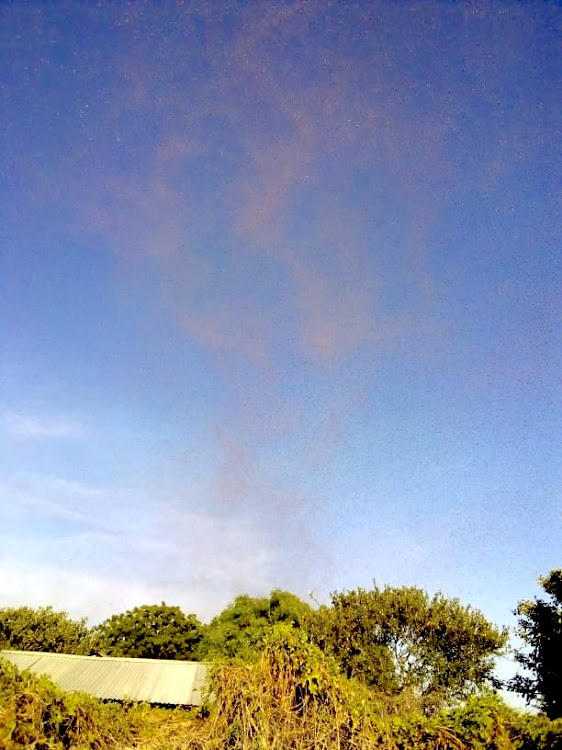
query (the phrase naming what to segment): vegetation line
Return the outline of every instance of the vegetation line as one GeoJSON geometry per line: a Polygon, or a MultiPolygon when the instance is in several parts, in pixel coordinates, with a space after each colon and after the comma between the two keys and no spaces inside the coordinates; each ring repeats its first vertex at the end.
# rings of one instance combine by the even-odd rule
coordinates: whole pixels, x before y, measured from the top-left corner
{"type": "Polygon", "coordinates": [[[170,709],[102,702],[83,694],[65,694],[48,679],[20,671],[0,659],[0,747],[9,750],[20,747],[48,750],[90,748],[123,750],[127,748],[210,750],[314,749],[363,750],[450,749],[545,750],[562,748],[561,687],[561,571],[553,571],[540,582],[550,599],[521,602],[517,608],[520,633],[530,647],[517,658],[527,672],[514,678],[508,686],[523,693],[539,712],[519,712],[507,706],[496,691],[499,685],[493,674],[494,659],[506,647],[508,634],[487,621],[481,613],[439,593],[432,597],[415,587],[362,589],[333,594],[331,605],[313,608],[289,592],[275,591],[268,598],[239,597],[207,626],[173,606],[145,606],[113,617],[94,629],[50,608],[35,610],[25,607],[0,609],[0,647],[73,653],[101,653],[141,657],[206,659],[212,663],[204,703],[199,709],[170,709]]]}

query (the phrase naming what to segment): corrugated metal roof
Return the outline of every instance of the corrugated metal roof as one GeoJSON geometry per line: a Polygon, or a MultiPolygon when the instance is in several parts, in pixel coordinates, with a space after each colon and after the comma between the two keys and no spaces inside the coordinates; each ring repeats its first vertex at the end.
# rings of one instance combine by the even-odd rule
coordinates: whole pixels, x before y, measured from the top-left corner
{"type": "Polygon", "coordinates": [[[85,692],[102,699],[126,700],[179,705],[201,705],[201,690],[205,681],[207,669],[206,665],[196,662],[131,658],[84,656],[26,651],[0,651],[0,655],[21,670],[28,670],[36,674],[47,674],[62,690],[85,692]]]}

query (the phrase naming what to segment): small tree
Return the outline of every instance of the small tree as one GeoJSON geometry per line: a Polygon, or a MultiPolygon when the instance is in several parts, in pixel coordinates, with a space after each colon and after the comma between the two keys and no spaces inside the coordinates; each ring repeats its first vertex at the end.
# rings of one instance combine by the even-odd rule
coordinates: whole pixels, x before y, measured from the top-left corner
{"type": "Polygon", "coordinates": [[[98,650],[109,655],[165,659],[192,659],[196,657],[197,650],[202,637],[203,627],[194,614],[185,615],[179,607],[166,605],[163,601],[162,605],[144,605],[123,613],[112,616],[95,629],[92,634],[92,642],[98,650]]]}
{"type": "Polygon", "coordinates": [[[527,649],[518,651],[515,656],[517,662],[531,674],[519,674],[509,682],[510,689],[522,695],[528,702],[536,701],[550,719],[562,717],[562,569],[555,569],[550,572],[548,576],[539,578],[539,582],[544,590],[549,595],[549,600],[537,599],[520,601],[514,613],[519,617],[517,633],[527,645],[527,649]]]}
{"type": "Polygon", "coordinates": [[[63,611],[54,611],[51,606],[35,609],[25,606],[0,609],[0,648],[5,649],[25,650],[64,653],[79,653],[84,650],[88,631],[85,619],[74,621],[63,611]]]}

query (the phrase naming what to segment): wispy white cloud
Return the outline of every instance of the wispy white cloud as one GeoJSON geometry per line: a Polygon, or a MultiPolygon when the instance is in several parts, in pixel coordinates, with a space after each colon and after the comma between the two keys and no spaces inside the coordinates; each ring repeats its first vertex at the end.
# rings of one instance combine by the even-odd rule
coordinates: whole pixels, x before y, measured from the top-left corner
{"type": "Polygon", "coordinates": [[[48,439],[52,438],[61,439],[82,440],[88,437],[89,431],[87,427],[77,419],[67,416],[50,416],[19,412],[9,412],[4,415],[3,423],[6,430],[11,436],[26,439],[48,439]]]}
{"type": "Polygon", "coordinates": [[[0,606],[40,606],[48,604],[67,611],[74,617],[86,616],[93,622],[98,622],[111,615],[144,604],[166,602],[179,605],[187,612],[193,612],[206,621],[218,612],[236,595],[245,591],[252,594],[265,593],[276,585],[272,572],[273,555],[250,527],[230,524],[216,517],[194,514],[172,513],[169,520],[176,525],[177,535],[170,539],[166,533],[167,525],[153,530],[152,534],[137,533],[134,527],[107,532],[91,531],[70,532],[50,539],[41,538],[40,543],[0,534],[0,606]]]}
{"type": "Polygon", "coordinates": [[[116,491],[103,487],[96,486],[80,481],[72,480],[54,475],[37,475],[37,479],[41,482],[42,486],[59,494],[69,495],[86,500],[102,500],[108,496],[108,494],[114,495],[116,491]]]}
{"type": "Polygon", "coordinates": [[[6,508],[17,514],[27,514],[32,513],[34,517],[40,516],[59,521],[71,521],[86,522],[88,518],[87,514],[75,506],[74,503],[53,498],[34,490],[27,490],[21,487],[6,485],[0,485],[4,499],[0,504],[0,508],[6,508]]]}
{"type": "Polygon", "coordinates": [[[0,541],[0,607],[7,604],[36,606],[50,604],[96,621],[134,606],[165,600],[205,619],[212,617],[239,593],[262,594],[283,583],[279,577],[281,561],[279,546],[273,545],[266,529],[251,515],[242,521],[210,506],[189,512],[183,494],[177,491],[165,502],[151,503],[140,489],[97,486],[60,476],[35,473],[0,483],[0,515],[3,519],[0,541]]]}
{"type": "Polygon", "coordinates": [[[17,606],[24,605],[36,607],[50,605],[68,612],[73,618],[86,616],[94,623],[102,620],[113,613],[120,612],[139,604],[162,601],[161,594],[142,584],[120,577],[118,571],[109,579],[106,574],[90,570],[78,570],[65,566],[26,561],[14,556],[5,556],[0,559],[0,601],[3,606],[17,606]]]}
{"type": "Polygon", "coordinates": [[[0,482],[0,508],[10,512],[11,516],[30,516],[61,522],[72,522],[85,524],[90,527],[101,530],[114,528],[120,516],[121,509],[128,506],[128,496],[123,490],[106,487],[93,486],[87,483],[47,474],[32,472],[0,482]]]}

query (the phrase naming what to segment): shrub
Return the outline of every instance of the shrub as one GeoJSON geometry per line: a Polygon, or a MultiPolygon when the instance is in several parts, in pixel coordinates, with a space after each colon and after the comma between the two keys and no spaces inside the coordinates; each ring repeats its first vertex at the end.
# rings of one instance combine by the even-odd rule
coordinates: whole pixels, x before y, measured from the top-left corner
{"type": "Polygon", "coordinates": [[[551,721],[544,715],[522,712],[507,706],[499,696],[493,693],[484,693],[475,695],[453,710],[444,715],[443,719],[468,747],[478,750],[562,750],[562,720],[551,721]]]}
{"type": "Polygon", "coordinates": [[[131,729],[123,708],[117,704],[105,704],[85,694],[65,694],[45,676],[38,677],[26,671],[20,673],[13,665],[0,658],[0,747],[7,750],[25,747],[47,750],[85,749],[102,750],[123,746],[131,738],[131,729]]]}

